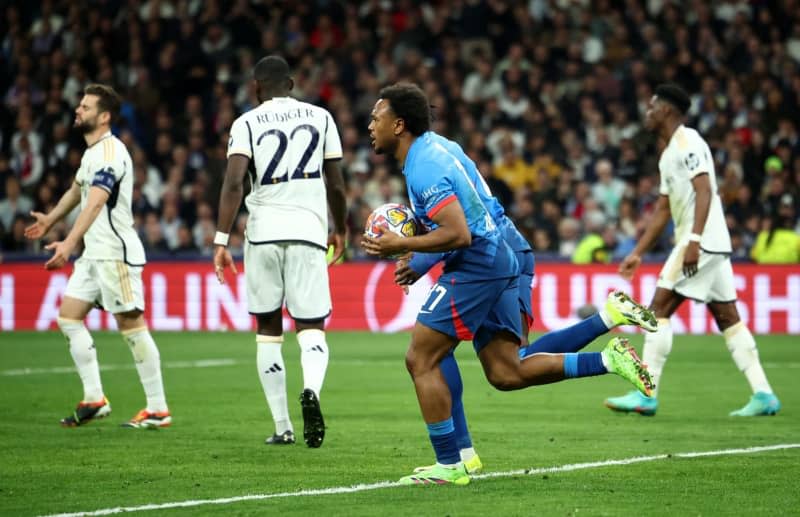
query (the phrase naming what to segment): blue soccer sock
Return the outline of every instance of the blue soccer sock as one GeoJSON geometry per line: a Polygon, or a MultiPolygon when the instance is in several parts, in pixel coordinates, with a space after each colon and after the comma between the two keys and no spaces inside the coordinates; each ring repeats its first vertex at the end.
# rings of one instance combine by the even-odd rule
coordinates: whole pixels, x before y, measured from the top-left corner
{"type": "Polygon", "coordinates": [[[454,356],[454,352],[452,349],[449,354],[440,362],[440,369],[450,391],[452,404],[451,414],[453,421],[458,449],[467,449],[472,447],[472,443],[471,436],[468,429],[462,400],[463,388],[462,380],[458,366],[454,356]]]}
{"type": "Polygon", "coordinates": [[[608,328],[598,313],[573,325],[563,329],[552,331],[543,335],[527,346],[519,349],[520,358],[523,359],[536,353],[565,353],[576,352],[582,349],[598,337],[608,332],[608,328]]]}
{"type": "Polygon", "coordinates": [[[454,465],[460,462],[459,452],[456,441],[456,434],[454,428],[452,417],[444,421],[427,424],[429,437],[435,452],[437,463],[444,465],[454,465]]]}
{"type": "Polygon", "coordinates": [[[564,374],[565,378],[576,378],[594,376],[606,374],[608,371],[604,365],[602,359],[602,354],[599,352],[587,352],[585,353],[568,353],[564,355],[564,374]]]}

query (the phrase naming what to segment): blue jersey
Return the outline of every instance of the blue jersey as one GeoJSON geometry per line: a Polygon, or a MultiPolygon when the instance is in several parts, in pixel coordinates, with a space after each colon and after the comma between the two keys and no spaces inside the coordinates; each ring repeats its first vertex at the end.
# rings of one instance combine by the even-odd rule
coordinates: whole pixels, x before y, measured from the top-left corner
{"type": "Polygon", "coordinates": [[[434,231],[437,226],[433,219],[439,210],[457,199],[463,210],[473,240],[469,247],[454,250],[445,255],[445,273],[451,273],[463,282],[494,278],[507,278],[519,275],[517,260],[483,201],[476,187],[472,182],[464,165],[439,141],[440,137],[432,132],[426,132],[415,140],[409,149],[404,166],[408,195],[415,213],[426,227],[434,231]]]}
{"type": "Polygon", "coordinates": [[[476,191],[509,245],[513,251],[531,251],[530,243],[521,235],[512,222],[505,214],[504,208],[493,195],[473,160],[467,156],[459,144],[440,135],[430,132],[434,141],[440,144],[462,164],[471,183],[476,187],[476,191]]]}
{"type": "MultiPolygon", "coordinates": [[[[428,132],[432,140],[443,147],[460,162],[475,190],[506,241],[514,252],[532,252],[531,248],[528,242],[519,232],[513,223],[505,214],[503,207],[491,192],[473,160],[467,156],[459,144],[433,132],[428,132]]],[[[447,256],[443,253],[414,253],[410,265],[413,270],[421,274],[425,273],[436,263],[447,256]]]]}

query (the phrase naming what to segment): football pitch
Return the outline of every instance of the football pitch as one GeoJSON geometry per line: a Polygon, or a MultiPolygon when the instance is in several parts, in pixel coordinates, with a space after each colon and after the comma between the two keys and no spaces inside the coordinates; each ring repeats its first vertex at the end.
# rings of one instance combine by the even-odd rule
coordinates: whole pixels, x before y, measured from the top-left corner
{"type": "MultiPolygon", "coordinates": [[[[434,459],[403,360],[408,334],[328,333],[331,361],[321,399],[328,429],[323,447],[263,445],[274,429],[255,370],[255,341],[251,333],[154,333],[160,349],[167,396],[174,420],[173,427],[153,432],[119,427],[144,406],[144,397],[128,348],[117,333],[94,333],[106,392],[114,410],[109,417],[79,428],[62,429],[57,421],[69,413],[82,394],[66,345],[60,333],[4,332],[0,336],[0,387],[6,415],[0,420],[0,515],[105,514],[128,511],[151,515],[506,515],[799,515],[800,509],[800,345],[796,336],[757,336],[766,372],[784,407],[777,417],[735,418],[726,416],[746,403],[750,393],[743,375],[737,371],[720,336],[677,337],[664,375],[658,416],[616,415],[602,406],[603,398],[626,393],[629,384],[615,376],[582,379],[510,393],[496,391],[487,383],[469,343],[460,345],[457,355],[465,382],[465,405],[475,444],[486,470],[467,487],[399,487],[393,482],[416,466],[430,463],[434,459]]],[[[298,397],[303,385],[294,333],[288,333],[283,347],[288,375],[290,408],[296,433],[303,435],[298,397]]],[[[589,350],[599,350],[606,340],[595,342],[589,350]]],[[[641,334],[631,340],[641,350],[641,334]]]]}

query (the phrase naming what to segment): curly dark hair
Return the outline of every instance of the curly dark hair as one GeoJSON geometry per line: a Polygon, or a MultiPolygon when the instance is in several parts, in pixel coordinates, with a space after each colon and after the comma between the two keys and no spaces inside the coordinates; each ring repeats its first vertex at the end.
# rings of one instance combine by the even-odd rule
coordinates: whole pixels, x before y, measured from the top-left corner
{"type": "Polygon", "coordinates": [[[691,105],[691,101],[690,98],[683,88],[676,84],[672,83],[665,83],[657,86],[654,93],[660,99],[669,103],[682,115],[686,114],[691,105]]]}
{"type": "Polygon", "coordinates": [[[431,109],[426,95],[417,85],[409,83],[397,83],[390,86],[384,87],[380,92],[379,97],[387,101],[392,111],[400,118],[404,120],[405,126],[412,135],[419,136],[430,129],[431,121],[431,109]]]}

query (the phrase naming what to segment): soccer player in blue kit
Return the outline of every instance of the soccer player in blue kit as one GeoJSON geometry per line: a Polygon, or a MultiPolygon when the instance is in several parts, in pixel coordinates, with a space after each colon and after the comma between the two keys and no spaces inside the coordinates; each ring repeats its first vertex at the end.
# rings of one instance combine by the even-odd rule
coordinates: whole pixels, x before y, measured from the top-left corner
{"type": "Polygon", "coordinates": [[[472,340],[487,379],[499,390],[512,390],[573,378],[615,373],[625,378],[647,395],[652,389],[649,373],[624,339],[614,338],[602,352],[573,354],[534,354],[522,362],[517,351],[522,337],[518,298],[519,264],[460,163],[430,132],[430,108],[425,94],[414,84],[398,84],[383,89],[372,113],[369,129],[373,148],[379,153],[390,153],[402,164],[413,209],[429,231],[421,235],[403,238],[387,231],[375,238],[365,236],[361,244],[369,254],[383,257],[414,252],[449,252],[444,263],[444,269],[419,312],[406,356],[406,366],[412,377],[420,406],[436,456],[437,465],[399,479],[402,484],[468,484],[470,479],[460,458],[451,411],[451,394],[439,366],[441,362],[461,340],[472,340]]]}
{"type": "MultiPolygon", "coordinates": [[[[604,307],[592,316],[566,328],[555,330],[541,336],[532,343],[527,342],[528,331],[533,319],[531,302],[534,271],[534,254],[529,244],[506,215],[502,206],[494,196],[474,163],[457,143],[430,131],[432,140],[441,145],[460,162],[468,177],[506,242],[511,248],[519,264],[518,298],[522,332],[522,346],[519,350],[519,357],[523,359],[537,353],[573,353],[582,349],[598,337],[621,325],[635,325],[651,332],[657,331],[655,315],[620,290],[609,293],[604,307]]],[[[479,473],[484,465],[474,448],[467,424],[462,400],[463,384],[453,348],[440,363],[440,368],[451,394],[453,418],[460,458],[469,474],[479,473]]],[[[448,253],[413,253],[412,257],[399,260],[394,279],[398,285],[407,286],[414,283],[437,263],[446,257],[448,253]]],[[[415,472],[420,472],[433,466],[416,467],[415,472]]]]}

